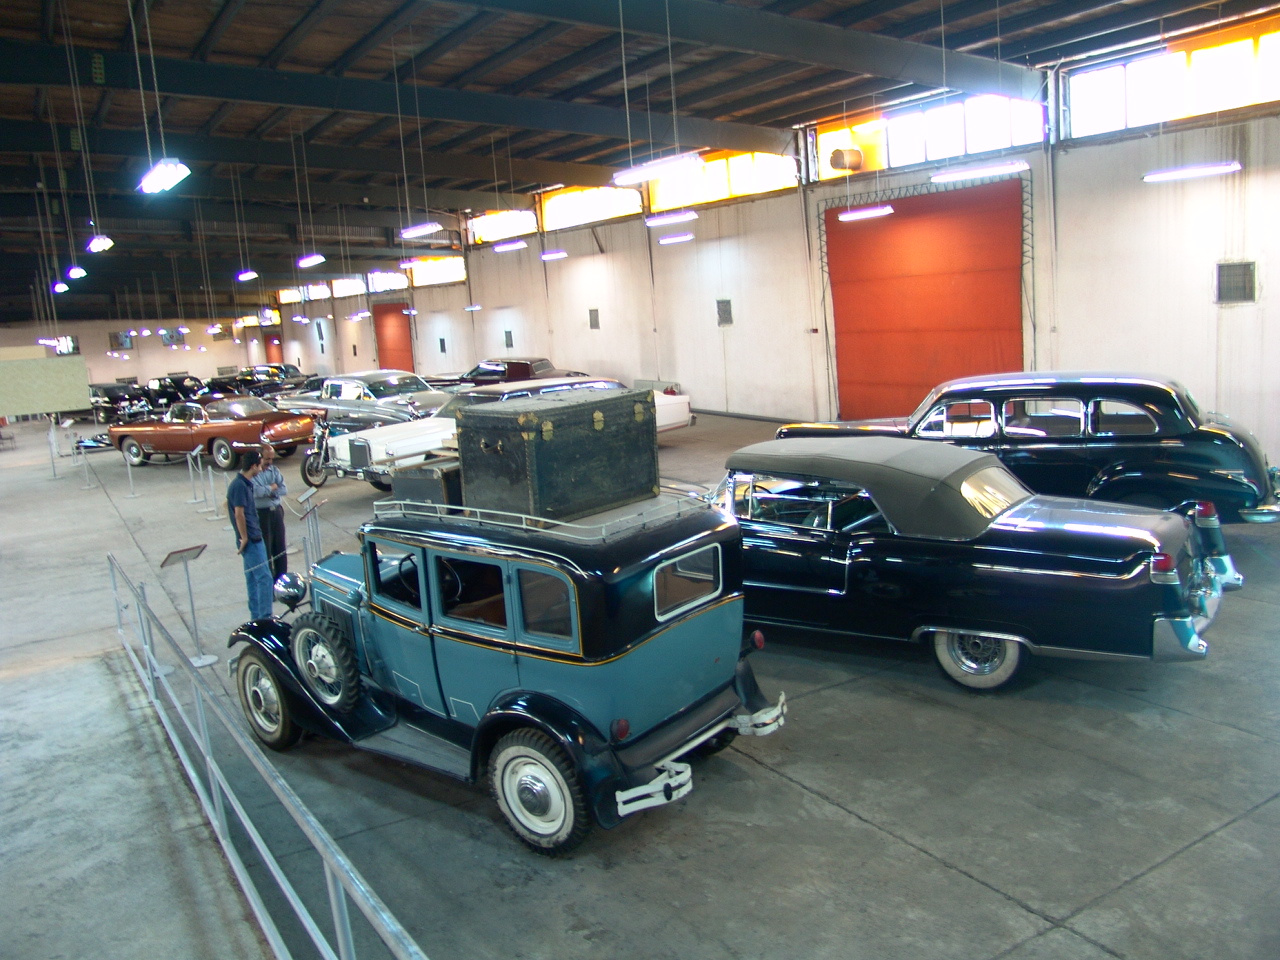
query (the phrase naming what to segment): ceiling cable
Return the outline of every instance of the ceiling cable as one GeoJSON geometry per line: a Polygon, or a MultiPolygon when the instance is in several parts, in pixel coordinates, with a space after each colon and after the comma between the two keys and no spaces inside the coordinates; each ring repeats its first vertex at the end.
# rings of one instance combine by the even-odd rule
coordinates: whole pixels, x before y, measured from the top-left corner
{"type": "Polygon", "coordinates": [[[622,0],[618,0],[618,11],[620,36],[622,82],[624,98],[624,113],[626,128],[628,159],[628,166],[634,166],[634,159],[631,126],[631,117],[627,71],[624,17],[623,12],[622,0]]]}

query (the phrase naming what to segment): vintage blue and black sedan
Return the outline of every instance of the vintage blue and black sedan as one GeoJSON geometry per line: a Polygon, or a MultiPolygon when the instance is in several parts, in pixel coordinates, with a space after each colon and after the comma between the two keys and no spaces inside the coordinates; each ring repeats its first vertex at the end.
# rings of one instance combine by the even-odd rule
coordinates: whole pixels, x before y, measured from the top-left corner
{"type": "Polygon", "coordinates": [[[929,643],[945,676],[974,690],[992,690],[1011,682],[1030,654],[1097,659],[1200,660],[1208,653],[1202,634],[1215,617],[1223,591],[1244,583],[1225,550],[1217,518],[1210,503],[1167,511],[1094,501],[1034,495],[992,455],[955,446],[893,437],[835,437],[772,440],[739,449],[727,461],[728,474],[713,497],[742,527],[748,620],[847,634],[929,643]]]}
{"type": "Polygon", "coordinates": [[[310,584],[312,609],[291,622],[269,617],[240,626],[229,642],[248,644],[231,668],[251,731],[269,748],[284,749],[296,742],[303,728],[474,783],[489,779],[496,803],[517,837],[537,852],[557,855],[579,844],[594,823],[611,828],[628,815],[684,797],[693,787],[689,758],[721,750],[739,734],[764,735],[782,726],[786,701],[766,702],[745,655],[764,643],[758,631],[744,642],[740,542],[737,526],[703,501],[668,496],[566,524],[497,512],[391,500],[378,503],[375,518],[360,529],[361,552],[329,555],[314,566],[310,584]]]}
{"type": "Polygon", "coordinates": [[[1225,520],[1280,521],[1280,505],[1276,495],[1277,475],[1253,433],[1223,414],[1204,411],[1185,387],[1175,381],[1146,374],[1125,373],[1034,371],[993,374],[952,380],[935,387],[909,417],[791,424],[778,429],[778,438],[843,434],[883,434],[944,441],[996,454],[1012,472],[1037,493],[1108,500],[1165,508],[1190,500],[1211,500],[1225,520]]]}

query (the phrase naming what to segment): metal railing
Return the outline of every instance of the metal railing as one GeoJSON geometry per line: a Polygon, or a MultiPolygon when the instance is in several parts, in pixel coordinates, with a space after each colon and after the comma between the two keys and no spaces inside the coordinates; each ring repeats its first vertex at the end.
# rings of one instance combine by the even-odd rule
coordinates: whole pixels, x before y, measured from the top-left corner
{"type": "Polygon", "coordinates": [[[318,952],[325,960],[355,960],[356,954],[348,902],[354,903],[390,953],[398,960],[428,960],[424,954],[314,816],[275,769],[200,674],[146,602],[145,584],[134,584],[113,556],[108,555],[118,634],[268,942],[277,958],[292,956],[232,838],[228,811],[232,812],[318,952]],[[335,945],[323,931],[253,823],[214,754],[210,737],[210,717],[219,722],[323,860],[335,945]],[[192,703],[184,705],[176,692],[175,678],[189,683],[192,703]],[[156,658],[157,639],[173,652],[174,666],[156,658]],[[198,757],[187,745],[193,743],[198,757]]]}

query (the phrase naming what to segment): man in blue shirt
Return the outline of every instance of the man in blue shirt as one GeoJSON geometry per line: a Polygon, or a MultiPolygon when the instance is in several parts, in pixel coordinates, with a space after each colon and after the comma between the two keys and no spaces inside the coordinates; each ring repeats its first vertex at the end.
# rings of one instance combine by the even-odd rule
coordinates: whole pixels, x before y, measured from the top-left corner
{"type": "Polygon", "coordinates": [[[275,464],[276,452],[270,445],[263,444],[260,451],[261,471],[252,480],[257,516],[269,562],[273,582],[287,571],[286,540],[283,499],[288,494],[284,476],[275,464]]]}
{"type": "Polygon", "coordinates": [[[261,470],[260,453],[253,449],[242,456],[240,471],[227,488],[227,507],[237,538],[237,550],[242,556],[248,595],[250,618],[254,620],[272,616],[272,577],[255,505],[252,480],[261,470]]]}

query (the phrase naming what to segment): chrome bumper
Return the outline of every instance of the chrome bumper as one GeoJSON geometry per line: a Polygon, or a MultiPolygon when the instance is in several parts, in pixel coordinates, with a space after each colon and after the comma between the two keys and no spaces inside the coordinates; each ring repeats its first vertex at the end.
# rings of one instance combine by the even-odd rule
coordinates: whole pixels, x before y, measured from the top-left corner
{"type": "Polygon", "coordinates": [[[686,796],[692,789],[692,776],[690,764],[675,759],[688,753],[725,730],[730,728],[740,735],[763,736],[774,732],[785,724],[786,700],[784,692],[776,704],[764,708],[752,714],[735,715],[720,721],[687,742],[655,765],[658,775],[646,784],[615,792],[615,798],[619,815],[624,817],[636,812],[668,803],[686,796]]]}
{"type": "Polygon", "coordinates": [[[1244,582],[1243,575],[1238,572],[1230,555],[1223,554],[1215,556],[1206,557],[1205,561],[1209,566],[1224,592],[1228,592],[1242,589],[1244,582]]]}
{"type": "Polygon", "coordinates": [[[1247,522],[1256,523],[1268,523],[1280,521],[1280,504],[1271,504],[1250,508],[1240,508],[1238,512],[1240,517],[1247,522]]]}
{"type": "Polygon", "coordinates": [[[1201,660],[1206,658],[1209,650],[1208,644],[1199,635],[1191,618],[1160,618],[1155,621],[1153,628],[1153,638],[1152,659],[1159,661],[1192,660],[1201,660]]]}

